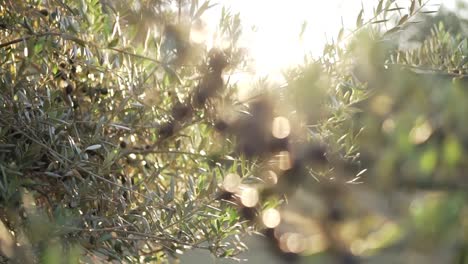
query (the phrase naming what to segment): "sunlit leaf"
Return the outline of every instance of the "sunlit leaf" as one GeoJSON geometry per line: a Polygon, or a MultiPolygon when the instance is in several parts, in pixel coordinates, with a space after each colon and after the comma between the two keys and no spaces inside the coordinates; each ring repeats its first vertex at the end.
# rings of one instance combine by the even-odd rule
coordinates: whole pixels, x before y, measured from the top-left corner
{"type": "Polygon", "coordinates": [[[381,12],[383,7],[383,4],[384,0],[379,0],[376,11],[377,14],[381,12]]]}
{"type": "Polygon", "coordinates": [[[363,24],[363,18],[362,18],[364,11],[362,8],[356,20],[356,27],[358,27],[358,28],[362,26],[363,24]]]}
{"type": "Polygon", "coordinates": [[[411,16],[414,12],[416,4],[416,0],[411,0],[411,5],[409,9],[409,13],[411,16]]]}
{"type": "Polygon", "coordinates": [[[385,20],[377,20],[372,22],[372,24],[377,24],[384,23],[390,20],[386,19],[383,19],[385,20]]]}
{"type": "Polygon", "coordinates": [[[90,150],[96,150],[101,148],[103,146],[100,144],[94,144],[96,145],[92,145],[86,148],[85,150],[89,151],[90,150]]]}
{"type": "Polygon", "coordinates": [[[405,15],[402,17],[401,18],[398,22],[397,25],[399,26],[401,25],[408,20],[408,16],[409,17],[407,13],[406,15],[405,15]]]}
{"type": "Polygon", "coordinates": [[[108,47],[111,48],[115,47],[118,43],[119,41],[119,37],[115,37],[114,39],[109,42],[108,47]]]}
{"type": "Polygon", "coordinates": [[[393,8],[387,9],[387,11],[397,11],[405,9],[402,7],[397,7],[393,8]]]}
{"type": "Polygon", "coordinates": [[[389,30],[384,33],[384,36],[391,35],[389,34],[395,33],[401,30],[401,27],[397,26],[389,30]]]}
{"type": "Polygon", "coordinates": [[[337,41],[340,42],[342,40],[344,32],[344,30],[342,27],[339,32],[337,37],[337,41]]]}
{"type": "Polygon", "coordinates": [[[304,21],[301,26],[301,29],[299,34],[299,38],[302,39],[305,32],[308,24],[307,21],[304,21]]]}

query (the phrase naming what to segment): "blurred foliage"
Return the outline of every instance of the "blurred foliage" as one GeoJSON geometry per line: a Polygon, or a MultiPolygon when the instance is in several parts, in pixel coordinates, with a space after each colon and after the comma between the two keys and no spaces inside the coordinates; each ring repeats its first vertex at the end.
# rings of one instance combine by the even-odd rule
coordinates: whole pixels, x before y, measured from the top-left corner
{"type": "MultiPolygon", "coordinates": [[[[429,1],[408,1],[408,7],[399,5],[394,1],[378,1],[372,17],[367,21],[362,20],[364,10],[359,14],[356,24],[357,28],[348,37],[341,30],[336,41],[328,44],[319,60],[322,65],[327,65],[331,76],[331,83],[338,95],[337,102],[351,102],[345,107],[349,113],[345,122],[347,126],[336,136],[351,137],[358,150],[358,157],[351,168],[357,165],[367,171],[360,175],[362,184],[343,187],[337,193],[332,194],[335,204],[325,206],[331,215],[327,221],[319,220],[321,229],[313,231],[333,243],[304,259],[321,263],[468,263],[467,253],[466,204],[466,181],[464,172],[468,168],[464,158],[467,147],[464,120],[466,113],[468,78],[468,50],[465,27],[465,20],[442,8],[440,12],[428,6],[429,1]]],[[[315,206],[302,207],[302,213],[316,211],[315,206]]],[[[350,166],[345,166],[344,171],[348,174],[350,166]]],[[[292,232],[304,233],[295,227],[292,232]]],[[[333,174],[341,173],[337,166],[333,174]]],[[[301,198],[306,203],[310,203],[310,199],[301,198]]],[[[316,221],[321,218],[311,217],[316,221]]]]}
{"type": "Polygon", "coordinates": [[[468,142],[464,119],[467,112],[468,62],[468,45],[463,25],[464,21],[429,8],[428,1],[409,0],[406,7],[393,0],[378,0],[371,15],[363,8],[357,16],[355,30],[348,32],[342,29],[335,40],[327,44],[320,58],[306,57],[304,64],[285,71],[286,86],[277,87],[262,79],[247,99],[239,100],[237,84],[229,77],[246,66],[246,52],[238,43],[242,31],[239,16],[223,8],[213,45],[198,39],[203,27],[201,16],[213,5],[209,2],[157,0],[131,1],[81,0],[5,1],[0,6],[0,251],[3,258],[21,263],[100,262],[169,262],[189,248],[207,249],[216,257],[233,258],[246,249],[241,235],[262,232],[274,255],[286,262],[302,261],[320,263],[468,263],[468,230],[464,172],[468,166],[464,158],[468,142]]]}

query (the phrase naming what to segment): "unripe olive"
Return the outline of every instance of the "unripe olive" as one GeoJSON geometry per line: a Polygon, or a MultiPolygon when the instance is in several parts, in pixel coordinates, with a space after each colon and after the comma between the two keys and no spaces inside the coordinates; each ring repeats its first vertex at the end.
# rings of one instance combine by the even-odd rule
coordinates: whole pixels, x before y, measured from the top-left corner
{"type": "Polygon", "coordinates": [[[107,95],[108,93],[108,89],[106,88],[103,88],[99,89],[99,90],[102,95],[107,95]]]}
{"type": "Polygon", "coordinates": [[[190,113],[190,108],[187,106],[182,104],[182,103],[179,102],[175,104],[172,109],[172,117],[176,120],[180,121],[186,118],[190,113]]]}
{"type": "Polygon", "coordinates": [[[214,127],[217,131],[222,132],[226,131],[229,127],[229,124],[223,120],[217,120],[216,122],[215,120],[214,127]]]}
{"type": "Polygon", "coordinates": [[[159,134],[161,138],[167,138],[173,135],[174,134],[174,130],[175,126],[174,123],[170,122],[167,123],[162,125],[159,130],[159,134]]]}
{"type": "Polygon", "coordinates": [[[68,84],[65,88],[65,92],[68,96],[69,95],[73,92],[73,86],[72,84],[68,84]]]}

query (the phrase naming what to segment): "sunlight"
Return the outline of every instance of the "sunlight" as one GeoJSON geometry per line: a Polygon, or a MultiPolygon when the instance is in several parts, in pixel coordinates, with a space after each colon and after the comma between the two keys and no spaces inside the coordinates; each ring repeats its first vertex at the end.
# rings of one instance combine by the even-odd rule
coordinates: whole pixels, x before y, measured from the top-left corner
{"type": "Polygon", "coordinates": [[[308,51],[315,55],[319,55],[325,42],[338,32],[341,22],[341,10],[344,5],[347,11],[354,15],[358,12],[360,5],[350,5],[351,1],[336,0],[334,1],[323,1],[319,4],[313,1],[295,0],[288,2],[288,8],[285,8],[282,2],[276,1],[253,1],[242,0],[238,1],[231,1],[233,10],[243,13],[242,19],[246,29],[253,28],[253,30],[245,32],[245,40],[250,48],[253,57],[255,61],[255,73],[259,76],[264,76],[268,74],[279,74],[282,68],[294,65],[302,62],[304,56],[308,51]],[[305,23],[305,26],[301,36],[302,27],[305,23]],[[265,12],[258,12],[264,8],[265,12]]]}
{"type": "Polygon", "coordinates": [[[443,0],[447,8],[439,9],[440,0],[283,0],[8,0],[0,2],[0,263],[79,263],[135,262],[216,263],[240,262],[253,263],[441,263],[468,263],[468,217],[467,172],[468,134],[465,125],[468,112],[468,0],[443,0]]]}
{"type": "MultiPolygon", "coordinates": [[[[310,53],[315,56],[320,55],[327,40],[331,40],[338,32],[341,27],[342,19],[345,25],[349,25],[361,8],[361,0],[334,0],[317,2],[304,0],[289,0],[287,9],[281,1],[271,1],[225,0],[220,1],[220,5],[229,6],[233,12],[241,12],[241,20],[244,25],[244,36],[242,45],[247,46],[254,61],[254,75],[261,77],[268,75],[274,80],[278,80],[282,70],[302,62],[305,54],[310,53]]],[[[375,0],[364,0],[364,4],[368,6],[375,0]]]]}
{"type": "MultiPolygon", "coordinates": [[[[378,0],[333,0],[323,1],[293,0],[287,2],[287,7],[283,1],[249,0],[220,0],[207,17],[208,24],[213,24],[209,21],[215,21],[223,6],[228,7],[235,13],[240,12],[244,30],[241,45],[247,47],[254,62],[252,74],[257,77],[264,77],[268,75],[271,80],[281,82],[281,71],[289,67],[302,63],[305,54],[310,54],[315,57],[321,55],[325,43],[335,38],[343,25],[346,33],[354,29],[356,18],[362,7],[364,7],[364,19],[371,17],[373,9],[378,4],[378,0]],[[306,25],[301,34],[304,24],[306,25]]],[[[454,7],[453,1],[432,0],[429,5],[436,6],[442,3],[449,7],[454,7]]]]}

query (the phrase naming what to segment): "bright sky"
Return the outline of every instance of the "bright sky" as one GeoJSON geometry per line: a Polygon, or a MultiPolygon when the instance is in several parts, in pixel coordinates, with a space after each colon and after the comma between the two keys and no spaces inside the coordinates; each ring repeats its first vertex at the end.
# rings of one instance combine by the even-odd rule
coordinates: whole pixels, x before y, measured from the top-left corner
{"type": "MultiPolygon", "coordinates": [[[[256,76],[274,75],[280,73],[281,69],[302,62],[305,53],[310,52],[314,55],[320,55],[327,39],[336,38],[343,22],[345,29],[354,30],[356,17],[364,5],[364,17],[371,17],[373,8],[377,6],[379,0],[287,0],[218,0],[218,5],[208,12],[208,21],[219,18],[220,11],[222,6],[230,7],[233,13],[240,13],[244,31],[241,45],[246,46],[255,61],[256,76]],[[308,24],[301,41],[299,37],[303,22],[308,24]]],[[[431,0],[430,5],[442,4],[451,6],[455,0],[431,0]]],[[[410,0],[398,0],[404,7],[408,7],[410,0]]]]}
{"type": "MultiPolygon", "coordinates": [[[[244,0],[224,1],[230,2],[232,10],[239,11],[245,28],[245,40],[256,63],[257,74],[261,76],[279,71],[281,67],[302,62],[304,54],[310,51],[316,54],[320,53],[327,38],[336,36],[341,24],[341,17],[344,13],[358,15],[361,6],[360,2],[352,0],[334,0],[320,1],[302,0],[274,1],[260,0],[254,1],[244,0]],[[301,31],[301,26],[305,21],[307,25],[301,41],[299,36],[301,31]],[[252,26],[256,27],[256,32],[249,30],[252,26]]],[[[374,0],[363,0],[368,3],[374,0]]]]}

